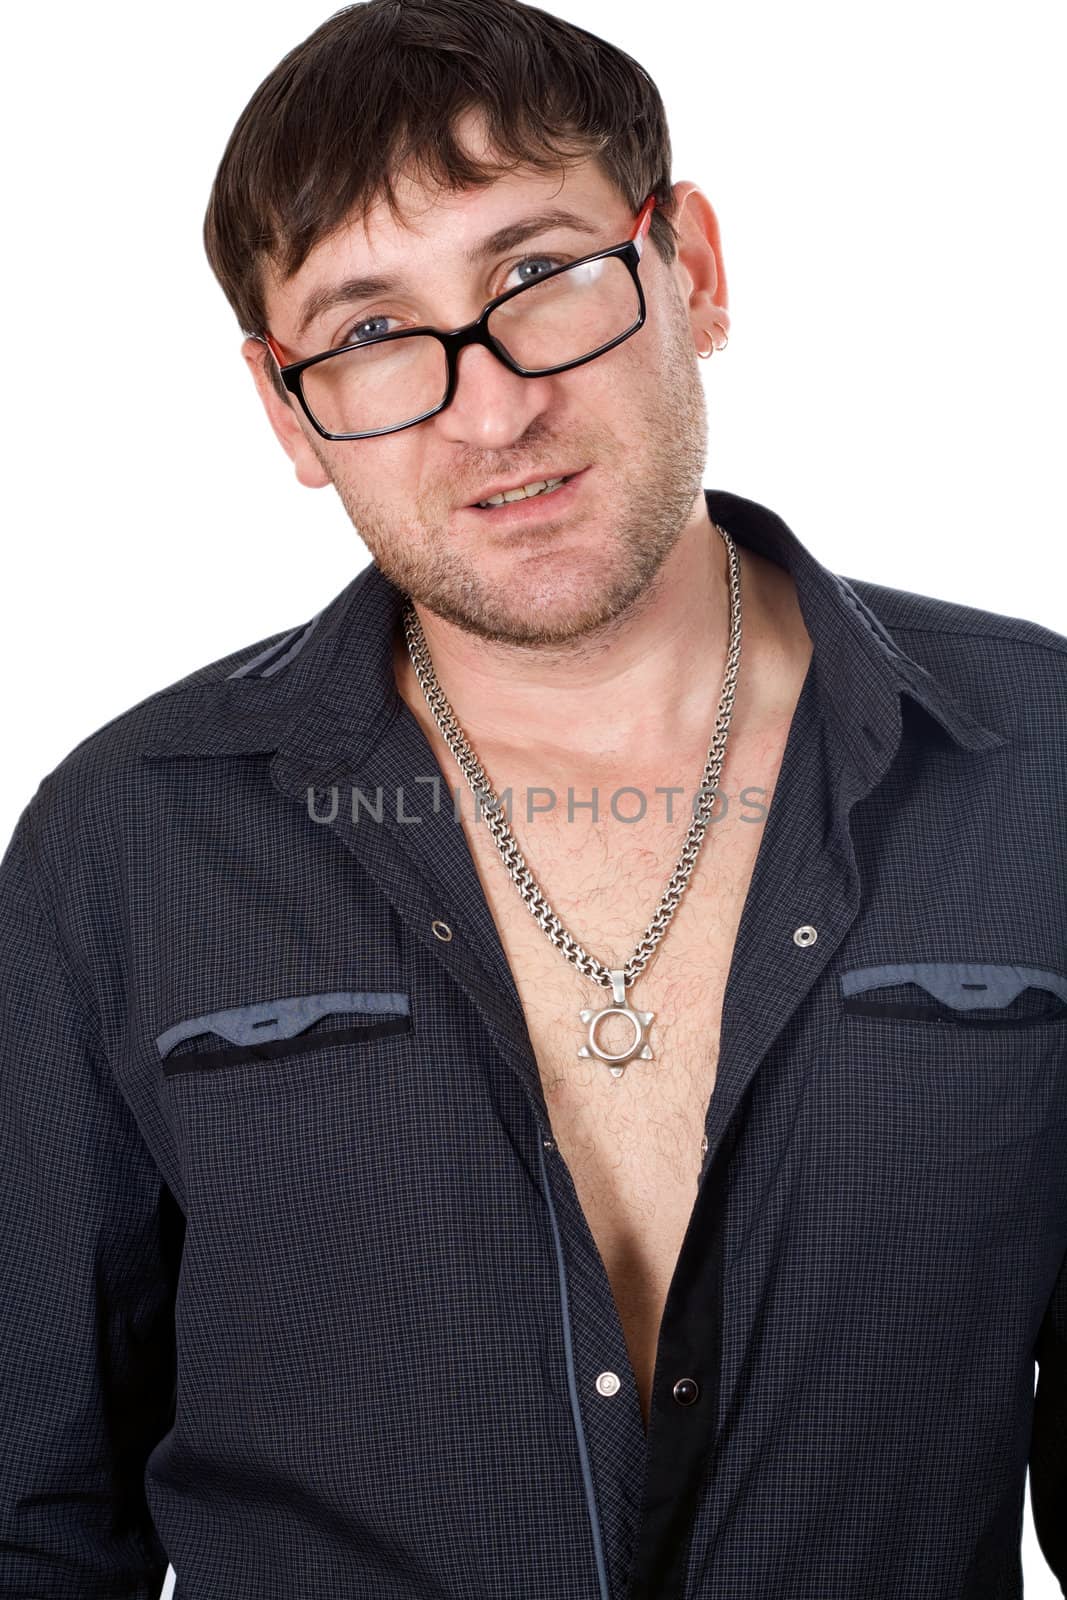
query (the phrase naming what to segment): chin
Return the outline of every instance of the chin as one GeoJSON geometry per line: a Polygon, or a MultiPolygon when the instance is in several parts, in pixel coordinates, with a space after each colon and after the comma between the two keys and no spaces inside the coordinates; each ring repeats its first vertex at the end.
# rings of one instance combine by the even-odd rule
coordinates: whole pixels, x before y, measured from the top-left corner
{"type": "Polygon", "coordinates": [[[469,621],[470,630],[483,638],[503,642],[543,646],[566,645],[588,637],[614,620],[620,610],[606,595],[599,604],[591,603],[588,592],[569,596],[532,596],[518,601],[512,588],[509,592],[510,604],[506,607],[483,611],[469,621]]]}

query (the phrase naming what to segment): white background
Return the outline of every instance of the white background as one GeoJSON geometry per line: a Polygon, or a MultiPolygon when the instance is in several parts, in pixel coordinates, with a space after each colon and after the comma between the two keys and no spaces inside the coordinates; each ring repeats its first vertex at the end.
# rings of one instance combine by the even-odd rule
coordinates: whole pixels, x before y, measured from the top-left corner
{"type": "MultiPolygon", "coordinates": [[[[1053,3],[903,0],[883,9],[835,0],[725,0],[690,9],[678,0],[568,0],[560,14],[624,47],[649,69],[665,99],[675,146],[674,176],[699,182],[720,215],[732,317],[728,352],[700,365],[711,410],[707,484],[750,496],[776,508],[821,561],[837,572],[1033,619],[1067,634],[1062,479],[1064,427],[1063,16],[1053,3]]],[[[79,741],[134,702],[230,649],[307,620],[369,559],[332,492],[302,490],[269,430],[239,353],[240,334],[201,252],[202,211],[227,135],[249,95],[281,56],[329,14],[304,0],[191,0],[184,8],[59,2],[8,21],[2,123],[5,178],[4,599],[0,644],[7,750],[0,790],[0,832],[5,840],[40,779],[79,741]]],[[[1033,1538],[1028,1509],[1024,1551],[1028,1600],[1057,1594],[1033,1538]]]]}

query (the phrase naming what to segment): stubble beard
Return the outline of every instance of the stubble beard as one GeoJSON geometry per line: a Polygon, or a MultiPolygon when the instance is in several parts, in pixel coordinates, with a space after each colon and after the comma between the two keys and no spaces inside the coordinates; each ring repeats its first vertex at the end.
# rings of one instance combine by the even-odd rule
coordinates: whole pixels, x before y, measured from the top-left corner
{"type": "MultiPolygon", "coordinates": [[[[474,559],[460,557],[444,531],[417,520],[405,528],[384,520],[359,496],[357,485],[338,476],[331,460],[318,455],[353,524],[383,574],[421,606],[472,635],[490,641],[542,649],[607,644],[615,630],[654,598],[659,572],[690,519],[702,483],[707,447],[706,405],[687,322],[678,314],[672,317],[662,381],[641,407],[639,422],[644,449],[619,462],[617,440],[598,452],[595,438],[589,443],[589,461],[608,465],[600,475],[620,509],[612,524],[612,544],[576,604],[572,592],[554,615],[550,604],[544,611],[532,606],[526,584],[517,584],[511,593],[482,575],[474,559]]],[[[552,563],[552,535],[546,527],[546,562],[552,563]]],[[[539,453],[536,439],[527,437],[527,455],[539,453]]]]}

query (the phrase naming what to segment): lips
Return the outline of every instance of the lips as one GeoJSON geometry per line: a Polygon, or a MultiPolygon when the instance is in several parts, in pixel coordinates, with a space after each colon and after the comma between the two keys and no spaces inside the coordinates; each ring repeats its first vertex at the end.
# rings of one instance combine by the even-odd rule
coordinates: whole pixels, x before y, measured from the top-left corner
{"type": "Polygon", "coordinates": [[[547,471],[533,469],[525,476],[486,486],[479,490],[473,499],[462,509],[483,509],[479,503],[500,495],[523,488],[528,484],[551,482],[560,479],[566,480],[574,476],[583,469],[574,468],[563,471],[555,468],[547,471]]]}
{"type": "Polygon", "coordinates": [[[524,496],[487,507],[472,505],[459,508],[456,514],[471,515],[474,520],[466,526],[514,533],[526,528],[543,530],[547,526],[559,527],[569,516],[581,497],[592,468],[585,468],[565,477],[565,481],[551,490],[529,497],[524,496]]]}

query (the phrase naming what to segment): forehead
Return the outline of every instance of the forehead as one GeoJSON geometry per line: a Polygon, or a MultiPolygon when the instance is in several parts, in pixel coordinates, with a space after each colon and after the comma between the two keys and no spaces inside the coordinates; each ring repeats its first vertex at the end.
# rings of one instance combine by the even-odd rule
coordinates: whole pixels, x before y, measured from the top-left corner
{"type": "MultiPolygon", "coordinates": [[[[461,191],[446,191],[409,170],[400,170],[392,180],[399,217],[395,219],[383,199],[361,218],[352,218],[344,231],[350,234],[358,230],[367,249],[383,249],[400,235],[421,239],[445,230],[461,236],[459,242],[471,243],[471,237],[462,237],[465,223],[469,234],[498,212],[523,201],[541,204],[563,193],[592,200],[599,194],[605,199],[612,191],[595,157],[575,149],[567,161],[560,161],[549,170],[527,165],[502,171],[485,185],[461,191]]],[[[492,164],[502,160],[490,140],[482,112],[470,109],[458,118],[452,130],[457,143],[479,163],[492,164]]]]}
{"type": "Polygon", "coordinates": [[[338,240],[350,248],[356,245],[373,256],[414,249],[429,241],[437,245],[449,240],[460,254],[497,226],[527,212],[559,208],[581,213],[583,207],[595,207],[598,212],[623,203],[620,195],[611,187],[593,157],[583,157],[549,171],[526,167],[504,172],[482,185],[454,192],[427,185],[405,174],[393,179],[397,212],[395,216],[383,198],[360,217],[352,217],[339,232],[338,240]]]}

